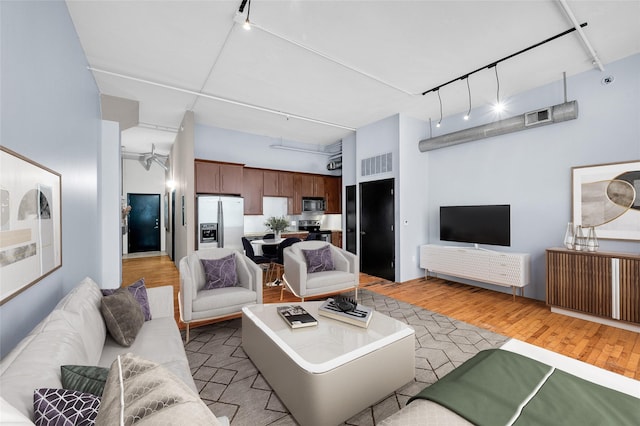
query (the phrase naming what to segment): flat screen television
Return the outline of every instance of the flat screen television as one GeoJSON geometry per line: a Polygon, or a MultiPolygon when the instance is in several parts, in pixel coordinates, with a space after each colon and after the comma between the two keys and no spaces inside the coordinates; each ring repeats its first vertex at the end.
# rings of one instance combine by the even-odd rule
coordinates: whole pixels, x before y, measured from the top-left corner
{"type": "Polygon", "coordinates": [[[510,205],[478,205],[474,206],[440,206],[440,241],[462,242],[503,246],[510,246],[510,205]]]}

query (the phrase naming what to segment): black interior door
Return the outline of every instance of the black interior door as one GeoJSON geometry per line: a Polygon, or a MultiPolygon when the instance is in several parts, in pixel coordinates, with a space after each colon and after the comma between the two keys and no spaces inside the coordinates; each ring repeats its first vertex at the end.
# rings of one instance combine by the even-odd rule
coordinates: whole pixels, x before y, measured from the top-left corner
{"type": "Polygon", "coordinates": [[[356,233],[357,225],[357,214],[356,191],[356,185],[346,186],[346,250],[356,255],[357,245],[356,233]]]}
{"type": "Polygon", "coordinates": [[[160,194],[134,194],[128,193],[128,205],[132,207],[129,216],[128,253],[152,251],[160,251],[160,194]]]}
{"type": "Polygon", "coordinates": [[[360,255],[361,271],[365,273],[395,282],[395,243],[394,220],[394,179],[375,181],[360,183],[360,255]]]}

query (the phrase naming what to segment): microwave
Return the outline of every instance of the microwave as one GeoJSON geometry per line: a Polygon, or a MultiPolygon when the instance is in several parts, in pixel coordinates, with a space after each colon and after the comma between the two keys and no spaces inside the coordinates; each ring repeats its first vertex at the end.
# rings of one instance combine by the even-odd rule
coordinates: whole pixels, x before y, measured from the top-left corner
{"type": "Polygon", "coordinates": [[[321,197],[302,197],[302,212],[321,213],[325,212],[325,199],[321,197]]]}

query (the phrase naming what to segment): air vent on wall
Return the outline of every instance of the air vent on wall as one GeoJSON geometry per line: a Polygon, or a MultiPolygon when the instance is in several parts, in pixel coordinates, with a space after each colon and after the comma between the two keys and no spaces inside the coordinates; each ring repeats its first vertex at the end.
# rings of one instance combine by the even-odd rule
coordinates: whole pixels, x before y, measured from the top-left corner
{"type": "Polygon", "coordinates": [[[551,121],[551,113],[552,115],[551,107],[540,110],[529,112],[525,114],[525,126],[529,127],[530,126],[541,124],[551,121]]]}
{"type": "Polygon", "coordinates": [[[387,153],[380,155],[363,159],[361,161],[361,176],[367,176],[384,173],[391,172],[392,170],[392,153],[387,153]]]}

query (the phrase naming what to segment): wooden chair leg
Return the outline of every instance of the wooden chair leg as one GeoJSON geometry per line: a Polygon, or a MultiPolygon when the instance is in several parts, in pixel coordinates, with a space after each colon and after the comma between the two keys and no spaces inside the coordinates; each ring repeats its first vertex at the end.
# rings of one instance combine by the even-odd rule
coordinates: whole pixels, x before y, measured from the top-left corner
{"type": "Polygon", "coordinates": [[[189,342],[190,338],[190,328],[189,330],[190,323],[186,323],[186,339],[185,344],[189,342]]]}

